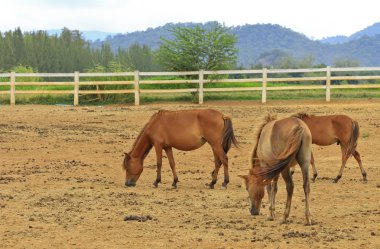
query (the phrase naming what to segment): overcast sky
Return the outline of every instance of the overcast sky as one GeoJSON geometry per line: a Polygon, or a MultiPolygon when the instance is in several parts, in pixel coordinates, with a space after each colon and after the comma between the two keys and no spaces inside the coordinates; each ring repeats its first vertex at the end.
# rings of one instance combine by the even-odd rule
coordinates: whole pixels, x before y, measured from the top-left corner
{"type": "Polygon", "coordinates": [[[82,30],[94,30],[121,33],[140,31],[161,26],[167,23],[219,21],[227,26],[235,26],[249,24],[267,23],[278,24],[282,26],[304,34],[310,38],[318,39],[324,37],[338,35],[350,35],[375,23],[380,21],[380,0],[374,0],[254,0],[190,0],[186,1],[182,0],[0,0],[0,31],[14,30],[18,26],[24,31],[68,28],[82,30]]]}

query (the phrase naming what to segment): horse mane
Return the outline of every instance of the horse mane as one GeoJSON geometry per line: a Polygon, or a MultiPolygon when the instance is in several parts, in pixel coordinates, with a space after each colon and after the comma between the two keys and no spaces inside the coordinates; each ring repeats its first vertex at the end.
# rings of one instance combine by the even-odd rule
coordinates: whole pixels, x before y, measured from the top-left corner
{"type": "Polygon", "coordinates": [[[310,117],[314,116],[314,115],[304,112],[300,112],[296,114],[294,114],[290,117],[293,117],[298,118],[302,120],[303,118],[307,117],[311,118],[310,117]]]}
{"type": "Polygon", "coordinates": [[[162,111],[159,111],[158,113],[154,113],[149,120],[144,126],[138,135],[133,144],[132,147],[131,151],[128,153],[131,153],[134,149],[136,145],[140,139],[146,128],[151,122],[158,114],[160,112],[162,111]]]}
{"type": "MultiPolygon", "coordinates": [[[[134,142],[132,146],[132,148],[128,154],[129,154],[135,149],[136,145],[139,141],[142,135],[146,129],[147,127],[158,114],[162,113],[161,109],[159,112],[153,114],[149,120],[144,126],[138,135],[134,142]]],[[[149,153],[153,145],[149,145],[148,149],[144,152],[143,158],[145,158],[149,153]]],[[[125,170],[126,164],[124,162],[123,167],[125,170]]]]}
{"type": "Polygon", "coordinates": [[[256,144],[252,152],[251,157],[251,166],[252,168],[258,166],[258,162],[257,153],[258,144],[262,130],[266,124],[277,119],[276,115],[271,115],[269,112],[266,117],[265,115],[264,121],[260,126],[256,135],[256,144]]]}

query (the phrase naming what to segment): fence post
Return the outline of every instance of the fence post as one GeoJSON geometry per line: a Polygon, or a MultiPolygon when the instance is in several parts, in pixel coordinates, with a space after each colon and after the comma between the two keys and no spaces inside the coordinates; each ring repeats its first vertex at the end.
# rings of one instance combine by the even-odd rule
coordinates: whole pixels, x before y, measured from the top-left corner
{"type": "Polygon", "coordinates": [[[331,67],[329,66],[327,66],[326,73],[326,101],[329,102],[330,102],[331,90],[331,67]]]}
{"type": "Polygon", "coordinates": [[[262,103],[266,103],[267,97],[267,68],[263,68],[262,79],[262,103]]]}
{"type": "Polygon", "coordinates": [[[204,91],[203,93],[204,79],[204,70],[200,70],[199,73],[199,95],[198,93],[199,97],[199,104],[203,104],[203,95],[204,91]]]}
{"type": "Polygon", "coordinates": [[[76,71],[74,73],[74,106],[78,106],[79,104],[79,73],[80,72],[76,71]]]}
{"type": "Polygon", "coordinates": [[[139,72],[137,69],[134,73],[134,87],[135,101],[135,105],[138,106],[139,106],[140,102],[139,91],[139,72]]]}
{"type": "Polygon", "coordinates": [[[15,72],[11,72],[10,81],[10,105],[14,106],[15,104],[15,85],[16,79],[15,72]]]}

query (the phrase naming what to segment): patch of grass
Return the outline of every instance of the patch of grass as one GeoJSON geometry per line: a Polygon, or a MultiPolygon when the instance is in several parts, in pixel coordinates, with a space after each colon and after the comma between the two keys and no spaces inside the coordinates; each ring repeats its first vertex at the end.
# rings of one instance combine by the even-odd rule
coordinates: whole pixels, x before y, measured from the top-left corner
{"type": "MultiPolygon", "coordinates": [[[[16,86],[16,104],[73,104],[73,94],[66,95],[56,94],[52,95],[44,94],[39,95],[35,94],[17,94],[17,90],[73,90],[73,86],[16,86]]],[[[325,100],[325,89],[320,89],[316,90],[267,90],[267,101],[276,100],[283,100],[312,99],[325,100]]],[[[134,94],[92,94],[90,95],[80,95],[79,100],[79,105],[95,105],[118,104],[134,104],[134,94]]],[[[198,93],[140,93],[140,103],[164,102],[181,101],[198,103],[198,93]]],[[[261,101],[261,91],[239,91],[237,92],[204,92],[204,101],[223,100],[246,100],[261,101]]],[[[380,89],[331,89],[331,100],[335,99],[380,98],[380,89]]],[[[232,82],[226,83],[205,83],[203,88],[207,89],[214,88],[261,87],[261,82],[252,82],[246,83],[232,82]]],[[[140,89],[175,89],[198,88],[198,83],[188,83],[184,84],[141,84],[140,89]]],[[[99,85],[99,90],[133,89],[134,85],[99,85]]],[[[268,83],[267,87],[282,86],[297,86],[302,84],[290,83],[268,83]]],[[[0,104],[9,104],[9,94],[0,94],[0,104]]],[[[96,90],[96,85],[91,86],[81,86],[79,90],[96,90]]],[[[10,86],[0,86],[0,91],[9,91],[10,86]]],[[[304,85],[321,85],[319,84],[305,84],[304,85]]]]}
{"type": "Polygon", "coordinates": [[[341,98],[380,98],[380,89],[332,89],[331,92],[331,97],[332,99],[341,98]]]}
{"type": "Polygon", "coordinates": [[[361,133],[363,134],[361,135],[363,139],[366,139],[370,137],[368,136],[370,136],[368,132],[363,132],[365,133],[361,133]]]}

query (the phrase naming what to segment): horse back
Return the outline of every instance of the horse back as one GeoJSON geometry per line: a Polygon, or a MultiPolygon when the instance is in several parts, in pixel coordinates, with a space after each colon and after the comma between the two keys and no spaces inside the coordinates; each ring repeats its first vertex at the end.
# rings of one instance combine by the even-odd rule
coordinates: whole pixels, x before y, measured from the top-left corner
{"type": "Polygon", "coordinates": [[[353,120],[349,116],[345,115],[327,115],[325,116],[312,116],[303,120],[308,126],[312,134],[313,139],[313,143],[319,145],[324,146],[333,144],[339,142],[348,142],[351,136],[352,130],[353,120]]]}
{"type": "Polygon", "coordinates": [[[211,139],[212,139],[213,135],[218,133],[219,141],[222,137],[221,134],[224,127],[223,115],[218,111],[211,109],[196,109],[194,110],[168,111],[159,111],[154,119],[148,127],[151,140],[161,143],[166,146],[173,147],[182,150],[192,150],[198,148],[211,139]]]}
{"type": "Polygon", "coordinates": [[[257,146],[256,153],[252,156],[259,159],[261,168],[257,168],[253,164],[253,171],[255,168],[259,175],[267,182],[272,179],[288,166],[292,166],[296,163],[310,162],[312,137],[308,126],[301,120],[295,117],[291,117],[283,119],[269,122],[262,128],[257,146]]]}
{"type": "Polygon", "coordinates": [[[261,158],[265,158],[269,161],[273,161],[273,158],[278,158],[278,156],[284,153],[284,149],[288,147],[291,138],[290,136],[298,130],[303,134],[297,139],[301,139],[298,141],[293,141],[302,144],[311,144],[312,138],[311,133],[307,125],[299,119],[292,117],[287,118],[270,122],[263,128],[260,136],[258,150],[258,156],[261,158]]]}
{"type": "Polygon", "coordinates": [[[158,112],[157,118],[154,125],[157,127],[162,126],[161,128],[170,131],[174,131],[177,129],[183,132],[190,130],[194,131],[195,130],[203,131],[206,128],[210,127],[214,129],[218,128],[220,125],[223,129],[223,114],[217,110],[211,109],[195,109],[191,110],[169,111],[162,110],[158,112]]]}

